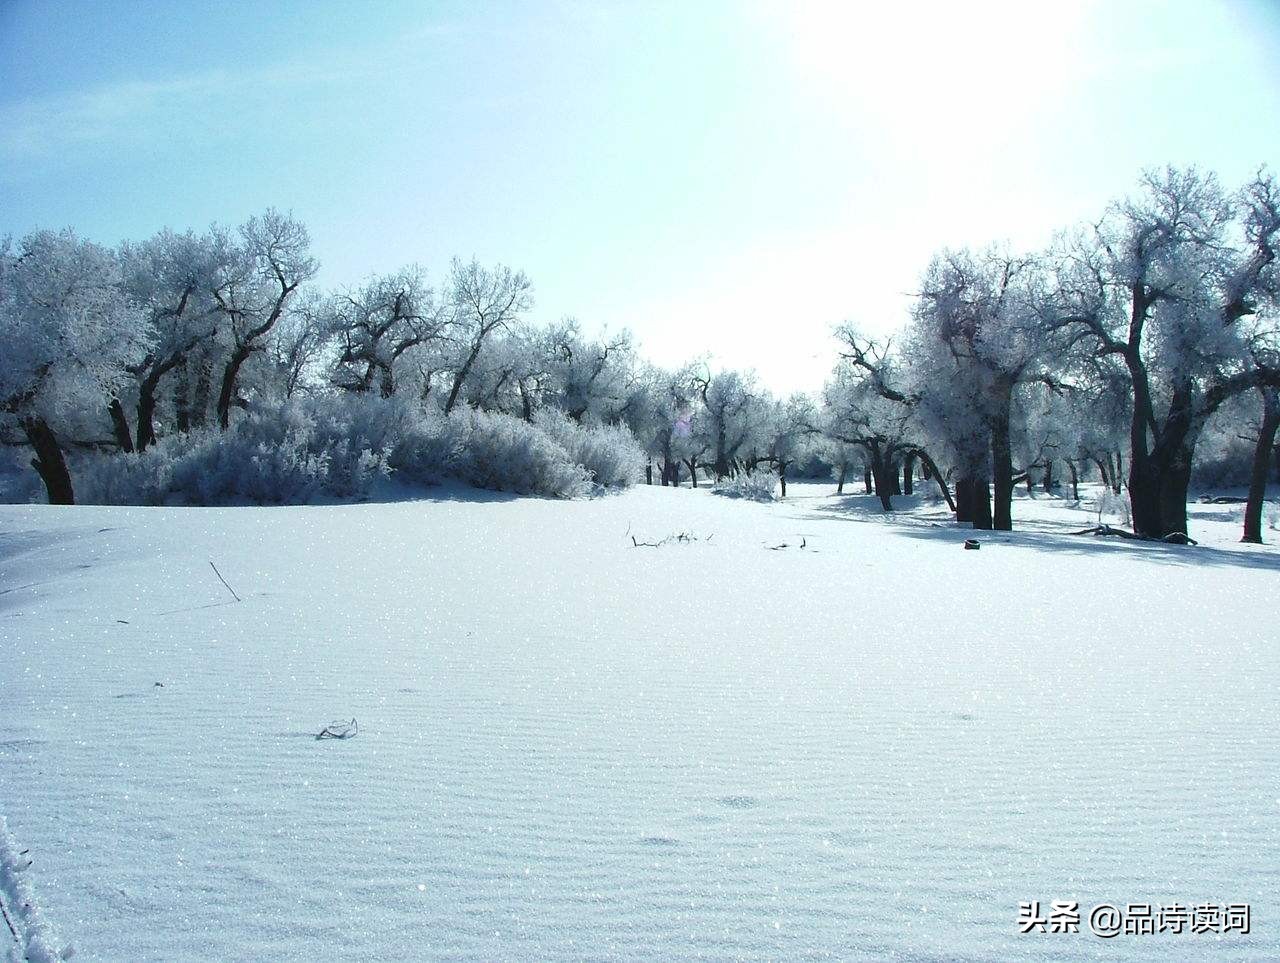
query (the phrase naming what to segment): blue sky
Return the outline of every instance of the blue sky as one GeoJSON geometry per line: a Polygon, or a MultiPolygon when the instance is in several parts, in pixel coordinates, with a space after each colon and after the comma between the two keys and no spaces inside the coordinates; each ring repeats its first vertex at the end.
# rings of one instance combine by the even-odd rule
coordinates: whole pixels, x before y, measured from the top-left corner
{"type": "Polygon", "coordinates": [[[1078,3],[878,4],[780,2],[586,3],[267,2],[0,2],[0,234],[67,225],[106,243],[160,229],[237,222],[269,205],[291,210],[309,224],[326,286],[418,261],[438,278],[454,253],[523,268],[535,281],[537,319],[577,316],[589,329],[631,327],[649,356],[668,364],[708,352],[723,364],[753,368],[776,390],[818,389],[834,358],[829,328],[846,318],[883,333],[905,319],[911,288],[934,250],[949,243],[1041,245],[1053,230],[1096,215],[1108,199],[1128,190],[1143,165],[1197,163],[1237,185],[1263,162],[1280,168],[1280,7],[1270,0],[1078,3]]]}

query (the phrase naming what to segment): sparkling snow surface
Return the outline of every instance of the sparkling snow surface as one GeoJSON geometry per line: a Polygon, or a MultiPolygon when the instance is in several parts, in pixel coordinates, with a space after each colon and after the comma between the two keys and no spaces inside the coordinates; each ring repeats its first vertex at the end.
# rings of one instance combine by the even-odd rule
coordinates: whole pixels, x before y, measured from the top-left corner
{"type": "Polygon", "coordinates": [[[1196,549],[1062,535],[1097,518],[1045,497],[1014,506],[1025,533],[981,535],[981,551],[962,551],[963,533],[928,504],[886,521],[866,497],[831,497],[831,485],[796,485],[786,504],[763,505],[658,488],[570,503],[444,489],[427,501],[291,508],[186,509],[2,506],[0,521],[0,812],[33,863],[27,873],[45,920],[82,961],[676,958],[1005,959],[1280,959],[1280,551],[1237,545],[1239,506],[1192,506],[1196,549]],[[1252,903],[1252,935],[1018,935],[1019,900],[1131,903],[1252,903]],[[316,741],[326,722],[356,717],[354,739],[316,741]],[[634,548],[627,532],[646,542],[688,531],[702,540],[634,548]],[[211,559],[243,601],[236,604],[208,565],[211,559]]]}

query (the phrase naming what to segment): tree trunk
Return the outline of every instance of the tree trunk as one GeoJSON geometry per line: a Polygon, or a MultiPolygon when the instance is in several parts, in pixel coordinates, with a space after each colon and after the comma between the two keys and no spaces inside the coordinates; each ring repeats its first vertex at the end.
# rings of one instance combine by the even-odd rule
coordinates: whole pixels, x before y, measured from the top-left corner
{"type": "Polygon", "coordinates": [[[1186,440],[1179,444],[1167,461],[1160,481],[1159,492],[1161,537],[1175,533],[1187,534],[1187,504],[1192,468],[1194,441],[1186,440]]]}
{"type": "Polygon", "coordinates": [[[145,451],[148,446],[156,441],[154,426],[154,414],[157,402],[155,394],[159,379],[159,375],[155,369],[140,383],[137,410],[136,443],[138,452],[145,451]]]}
{"type": "Polygon", "coordinates": [[[1065,462],[1068,468],[1072,491],[1072,499],[1078,502],[1080,498],[1078,489],[1079,481],[1078,472],[1073,459],[1067,459],[1065,462]]]}
{"type": "Polygon", "coordinates": [[[727,456],[724,450],[725,440],[721,429],[717,439],[717,446],[714,467],[715,478],[717,482],[722,480],[729,475],[729,465],[727,456]]]}
{"type": "Polygon", "coordinates": [[[847,474],[847,464],[841,464],[839,473],[837,479],[837,490],[836,494],[840,495],[843,494],[843,490],[847,474]]]}
{"type": "Polygon", "coordinates": [[[222,430],[227,430],[229,426],[229,412],[235,393],[235,388],[239,371],[252,352],[248,346],[240,346],[235,349],[225,368],[217,405],[217,413],[219,424],[222,430]]]}
{"type": "Polygon", "coordinates": [[[871,469],[869,465],[864,465],[864,488],[866,494],[871,494],[873,491],[873,477],[871,469]]]}
{"type": "Polygon", "coordinates": [[[1051,494],[1053,485],[1052,469],[1053,467],[1053,459],[1046,459],[1042,488],[1045,494],[1051,494]]]}
{"type": "Polygon", "coordinates": [[[884,511],[888,512],[893,510],[891,502],[892,491],[896,477],[896,470],[889,460],[883,456],[877,447],[873,446],[870,455],[870,468],[876,491],[884,511]]]}
{"type": "Polygon", "coordinates": [[[1110,476],[1106,465],[1099,457],[1091,459],[1098,468],[1101,482],[1109,491],[1112,487],[1110,476]]]}
{"type": "Polygon", "coordinates": [[[1250,484],[1245,512],[1242,542],[1259,544],[1263,543],[1262,532],[1262,512],[1271,457],[1280,423],[1280,392],[1271,388],[1259,389],[1263,399],[1263,415],[1253,459],[1250,484]]]}
{"type": "Polygon", "coordinates": [[[653,485],[653,463],[651,459],[646,461],[645,473],[646,479],[646,483],[649,487],[653,485]]]}
{"type": "Polygon", "coordinates": [[[691,460],[686,460],[686,464],[689,469],[691,482],[691,486],[696,489],[698,486],[697,465],[695,461],[691,460]]]}
{"type": "Polygon", "coordinates": [[[915,453],[922,463],[923,473],[926,478],[932,477],[935,481],[949,508],[953,512],[957,512],[957,503],[952,497],[951,493],[943,476],[929,454],[924,449],[915,453]]]}
{"type": "Polygon", "coordinates": [[[972,523],[974,515],[973,510],[974,495],[973,490],[973,479],[963,476],[957,480],[955,488],[955,510],[956,521],[962,523],[967,522],[972,523]]]}
{"type": "Polygon", "coordinates": [[[913,494],[913,485],[916,456],[912,453],[907,453],[904,457],[903,461],[902,482],[902,494],[909,496],[913,494]]]}
{"type": "Polygon", "coordinates": [[[781,488],[781,497],[785,499],[787,490],[786,467],[787,462],[781,461],[778,463],[779,471],[779,477],[781,488]]]}
{"type": "Polygon", "coordinates": [[[186,361],[184,360],[178,367],[174,390],[175,420],[177,430],[182,433],[190,431],[190,414],[188,394],[189,380],[186,361]]]}
{"type": "Polygon", "coordinates": [[[116,442],[123,452],[130,453],[134,451],[134,447],[126,415],[119,399],[114,397],[109,404],[108,409],[116,442]]]}
{"type": "Polygon", "coordinates": [[[990,481],[984,477],[972,481],[972,520],[974,529],[989,530],[993,528],[992,510],[990,496],[990,481]]]}
{"type": "Polygon", "coordinates": [[[200,360],[192,401],[191,414],[191,427],[196,428],[202,428],[207,424],[209,407],[209,400],[211,392],[212,362],[208,360],[200,360]]]}
{"type": "Polygon", "coordinates": [[[997,530],[1009,531],[1013,528],[1011,510],[1014,475],[1010,439],[1009,408],[1005,405],[997,408],[991,419],[991,435],[992,469],[994,477],[994,512],[991,525],[997,530]]]}
{"type": "Polygon", "coordinates": [[[74,495],[70,475],[56,435],[44,419],[37,417],[24,417],[21,422],[24,432],[36,455],[31,461],[32,467],[36,469],[45,485],[49,504],[64,505],[74,505],[74,495]]]}

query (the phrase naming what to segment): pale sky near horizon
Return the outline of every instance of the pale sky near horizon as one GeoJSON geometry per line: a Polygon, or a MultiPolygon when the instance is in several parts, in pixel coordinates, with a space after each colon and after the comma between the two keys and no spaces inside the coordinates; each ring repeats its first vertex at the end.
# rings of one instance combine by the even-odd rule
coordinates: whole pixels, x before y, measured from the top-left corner
{"type": "Polygon", "coordinates": [[[1129,191],[1144,166],[1198,164],[1236,187],[1263,163],[1280,169],[1280,0],[923,3],[695,2],[350,3],[333,0],[166,2],[0,0],[0,235],[72,225],[85,237],[109,243],[174,228],[238,222],[270,205],[294,211],[310,228],[325,287],[417,262],[439,279],[453,254],[523,268],[535,282],[536,320],[577,316],[589,330],[631,328],[648,358],[670,365],[708,352],[722,365],[753,369],[778,392],[819,389],[834,360],[831,326],[846,319],[883,334],[905,321],[913,287],[933,252],[948,244],[1043,245],[1054,230],[1098,215],[1108,200],[1129,191]]]}

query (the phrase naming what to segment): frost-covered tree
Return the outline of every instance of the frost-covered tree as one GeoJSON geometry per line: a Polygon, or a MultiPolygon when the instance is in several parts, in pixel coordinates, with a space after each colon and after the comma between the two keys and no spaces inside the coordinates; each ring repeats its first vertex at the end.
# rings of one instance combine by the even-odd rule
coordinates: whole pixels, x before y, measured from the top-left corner
{"type": "Polygon", "coordinates": [[[761,438],[763,442],[763,450],[759,460],[770,462],[778,472],[782,497],[786,498],[787,470],[806,455],[818,430],[818,413],[812,398],[798,393],[791,396],[785,401],[777,401],[770,399],[766,402],[766,414],[761,425],[761,438]]]}
{"type": "Polygon", "coordinates": [[[181,370],[198,346],[211,341],[217,333],[218,317],[210,291],[221,267],[217,258],[228,254],[212,237],[166,230],[139,244],[124,243],[121,250],[125,287],[130,297],[142,308],[151,348],[142,359],[128,368],[136,384],[136,437],[131,440],[127,417],[118,398],[112,400],[110,410],[117,439],[123,451],[142,451],[157,440],[155,421],[161,386],[175,369],[181,370]]]}
{"type": "Polygon", "coordinates": [[[626,332],[593,340],[583,336],[577,319],[567,319],[547,331],[545,342],[548,388],[553,394],[552,402],[577,422],[589,421],[606,422],[614,420],[625,402],[635,358],[630,333],[626,332]]]}
{"type": "Polygon", "coordinates": [[[309,254],[310,238],[305,226],[291,216],[270,209],[262,215],[251,218],[238,229],[238,241],[221,229],[213,232],[218,270],[212,281],[210,293],[220,316],[221,333],[226,339],[226,357],[222,366],[216,410],[219,423],[224,430],[229,426],[231,408],[237,401],[237,385],[241,370],[252,355],[265,349],[268,344],[267,338],[301,285],[315,274],[318,264],[309,254]]]}
{"type": "Polygon", "coordinates": [[[294,300],[269,334],[267,353],[281,395],[286,401],[300,391],[314,391],[328,379],[321,373],[325,368],[324,360],[332,342],[330,305],[328,300],[311,291],[306,291],[294,300]]]}
{"type": "Polygon", "coordinates": [[[127,377],[126,368],[139,362],[151,347],[141,313],[125,292],[118,258],[106,248],[77,238],[71,231],[45,232],[26,235],[15,252],[6,241],[0,248],[0,341],[5,347],[0,369],[0,414],[15,421],[35,455],[32,464],[42,478],[50,504],[73,504],[74,491],[61,444],[64,437],[82,438],[94,430],[127,377]]]}
{"type": "Polygon", "coordinates": [[[1058,250],[1057,287],[1047,322],[1096,355],[1120,358],[1132,407],[1129,435],[1128,487],[1135,531],[1142,536],[1161,537],[1187,533],[1186,503],[1196,442],[1208,418],[1230,397],[1278,379],[1266,347],[1276,339],[1276,248],[1280,235],[1280,200],[1273,177],[1262,173],[1233,198],[1223,192],[1214,176],[1191,170],[1167,170],[1145,174],[1138,194],[1112,206],[1097,225],[1066,240],[1058,250]]]}
{"type": "Polygon", "coordinates": [[[694,385],[702,402],[709,445],[714,458],[713,467],[717,482],[728,476],[732,469],[731,463],[751,436],[754,425],[753,415],[760,413],[752,407],[758,394],[753,375],[727,370],[712,374],[705,364],[694,377],[694,385]]]}
{"type": "Polygon", "coordinates": [[[892,496],[900,492],[896,474],[903,455],[921,449],[915,405],[907,402],[907,396],[890,385],[889,364],[884,356],[877,353],[873,359],[863,355],[860,363],[845,358],[837,367],[823,391],[824,431],[829,437],[843,444],[856,447],[862,451],[883,510],[892,511],[892,496]]]}
{"type": "Polygon", "coordinates": [[[445,306],[437,303],[434,292],[426,283],[421,268],[410,266],[394,273],[375,277],[358,287],[334,296],[330,301],[328,311],[330,332],[338,347],[333,383],[347,391],[365,392],[377,387],[382,397],[390,397],[396,389],[398,371],[412,360],[404,356],[408,352],[444,338],[449,316],[445,306]]]}
{"type": "Polygon", "coordinates": [[[928,268],[915,310],[912,341],[927,354],[930,341],[945,349],[952,390],[964,399],[960,407],[980,420],[965,433],[988,438],[993,486],[993,529],[1012,529],[1012,494],[1014,479],[1012,424],[1015,395],[1021,385],[1050,378],[1044,364],[1050,339],[1036,309],[1043,296],[1036,259],[990,250],[982,252],[948,251],[938,256],[928,268]]]}
{"type": "Polygon", "coordinates": [[[489,338],[496,332],[507,328],[532,306],[532,285],[524,273],[501,265],[491,268],[483,267],[473,258],[469,263],[456,259],[452,262],[449,289],[449,307],[459,349],[452,365],[452,382],[444,406],[445,414],[451,412],[459,401],[469,376],[489,338]]]}

